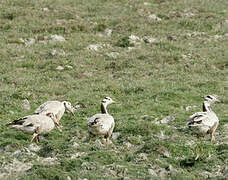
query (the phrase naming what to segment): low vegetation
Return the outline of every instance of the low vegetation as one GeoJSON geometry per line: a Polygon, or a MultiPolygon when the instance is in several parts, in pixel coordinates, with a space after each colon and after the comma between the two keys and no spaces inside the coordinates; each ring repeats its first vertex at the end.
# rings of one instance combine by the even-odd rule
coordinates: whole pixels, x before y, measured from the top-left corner
{"type": "Polygon", "coordinates": [[[228,114],[228,53],[227,49],[228,45],[228,1],[196,0],[183,1],[177,0],[149,0],[145,1],[137,0],[76,0],[10,0],[1,0],[0,5],[0,109],[0,179],[126,179],[205,179],[209,178],[224,179],[228,176],[228,136],[227,132],[228,114]],[[39,105],[48,100],[69,100],[77,109],[74,116],[65,113],[61,121],[64,132],[60,133],[55,129],[47,135],[40,137],[40,144],[30,144],[30,136],[9,128],[5,125],[10,121],[31,114],[39,105]],[[189,115],[195,112],[200,111],[204,96],[210,94],[217,94],[221,102],[216,104],[212,107],[221,121],[215,135],[215,142],[211,143],[208,136],[198,142],[195,135],[190,132],[185,126],[189,115]],[[108,109],[109,113],[114,116],[116,124],[111,145],[105,146],[102,137],[96,137],[92,143],[88,143],[87,118],[100,111],[100,102],[105,96],[109,96],[118,103],[110,105],[108,109]],[[165,118],[171,119],[166,123],[159,123],[165,118]]]}

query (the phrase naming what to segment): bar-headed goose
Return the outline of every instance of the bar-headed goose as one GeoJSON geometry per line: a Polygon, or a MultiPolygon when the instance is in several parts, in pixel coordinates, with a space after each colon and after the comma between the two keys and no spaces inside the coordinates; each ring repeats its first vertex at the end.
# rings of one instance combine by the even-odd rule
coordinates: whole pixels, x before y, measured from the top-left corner
{"type": "Polygon", "coordinates": [[[187,126],[194,132],[197,134],[197,138],[200,139],[200,136],[202,136],[208,133],[210,134],[211,141],[212,141],[216,138],[214,138],[214,133],[219,123],[219,120],[215,113],[213,112],[211,108],[211,104],[217,101],[218,103],[219,101],[215,95],[207,95],[209,96],[205,96],[203,104],[203,112],[197,112],[192,115],[189,117],[189,121],[187,122],[187,126]]]}
{"type": "Polygon", "coordinates": [[[96,114],[89,118],[88,123],[88,130],[89,134],[90,142],[92,141],[92,137],[96,135],[104,135],[105,139],[106,139],[106,143],[109,144],[109,138],[111,135],[113,131],[115,125],[114,118],[110,115],[108,114],[107,109],[107,105],[108,105],[115,102],[109,97],[106,97],[106,98],[102,100],[101,105],[101,114],[96,114]]]}
{"type": "Polygon", "coordinates": [[[70,102],[66,101],[61,101],[63,102],[57,101],[48,101],[44,103],[39,106],[34,112],[36,114],[44,114],[46,115],[48,113],[53,113],[55,116],[58,122],[58,124],[63,115],[65,111],[66,110],[70,112],[74,115],[74,109],[70,102]]]}
{"type": "MultiPolygon", "coordinates": [[[[36,137],[40,134],[44,134],[48,133],[54,128],[56,123],[57,123],[57,119],[55,117],[53,113],[49,113],[45,115],[30,115],[11,122],[6,125],[10,126],[12,128],[19,130],[27,134],[33,135],[32,136],[31,143],[35,138],[35,140],[38,144],[38,138],[36,137]]],[[[58,128],[58,125],[57,126],[58,128]]]]}

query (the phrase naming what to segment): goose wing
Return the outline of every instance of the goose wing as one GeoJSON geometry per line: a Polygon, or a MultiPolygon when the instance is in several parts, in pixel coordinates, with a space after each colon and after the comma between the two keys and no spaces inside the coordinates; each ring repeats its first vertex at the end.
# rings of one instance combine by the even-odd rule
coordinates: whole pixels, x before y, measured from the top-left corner
{"type": "Polygon", "coordinates": [[[208,112],[198,112],[196,113],[195,113],[189,117],[189,121],[187,122],[187,126],[191,127],[198,126],[202,126],[210,128],[214,125],[215,121],[215,119],[212,113],[208,112]]]}
{"type": "Polygon", "coordinates": [[[105,114],[97,114],[95,115],[90,118],[89,117],[88,124],[89,130],[96,132],[95,134],[98,133],[102,133],[100,134],[107,133],[110,129],[110,128],[114,127],[114,119],[111,115],[105,114]]]}
{"type": "Polygon", "coordinates": [[[42,114],[51,113],[49,112],[56,114],[58,113],[60,108],[62,108],[62,106],[61,102],[57,101],[48,101],[44,103],[39,106],[34,112],[36,114],[42,114]]]}

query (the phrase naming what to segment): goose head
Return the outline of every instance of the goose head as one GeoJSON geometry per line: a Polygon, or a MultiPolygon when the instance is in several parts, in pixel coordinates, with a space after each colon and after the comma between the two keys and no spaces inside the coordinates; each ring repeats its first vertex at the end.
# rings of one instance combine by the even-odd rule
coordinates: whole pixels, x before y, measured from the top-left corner
{"type": "Polygon", "coordinates": [[[209,111],[211,111],[211,106],[210,108],[211,104],[212,104],[216,102],[219,102],[219,100],[218,100],[216,95],[208,95],[204,97],[203,110],[204,112],[209,111]]]}
{"type": "Polygon", "coordinates": [[[208,95],[204,97],[204,101],[206,101],[211,104],[211,103],[218,102],[219,102],[219,101],[216,95],[208,95]]]}
{"type": "Polygon", "coordinates": [[[107,107],[110,103],[111,104],[116,102],[114,101],[109,97],[105,97],[101,102],[101,112],[105,114],[109,113],[107,111],[107,107]]]}
{"type": "Polygon", "coordinates": [[[74,108],[70,102],[68,101],[63,101],[62,104],[63,102],[64,106],[68,112],[69,110],[70,114],[71,112],[73,116],[74,114],[74,108]]]}

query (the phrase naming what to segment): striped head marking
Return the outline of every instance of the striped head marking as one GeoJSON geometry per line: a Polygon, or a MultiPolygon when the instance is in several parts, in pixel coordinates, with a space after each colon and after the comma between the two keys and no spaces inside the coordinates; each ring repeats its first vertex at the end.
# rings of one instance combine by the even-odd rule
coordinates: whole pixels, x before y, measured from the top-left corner
{"type": "Polygon", "coordinates": [[[102,101],[102,104],[106,104],[107,105],[115,102],[109,97],[105,97],[102,101]]]}
{"type": "Polygon", "coordinates": [[[206,101],[210,103],[216,102],[217,100],[217,102],[220,100],[218,100],[216,95],[208,95],[204,97],[204,101],[206,101]]]}
{"type": "Polygon", "coordinates": [[[69,113],[70,111],[74,116],[74,108],[70,102],[68,101],[63,101],[64,107],[65,105],[66,111],[67,109],[69,113]]]}

